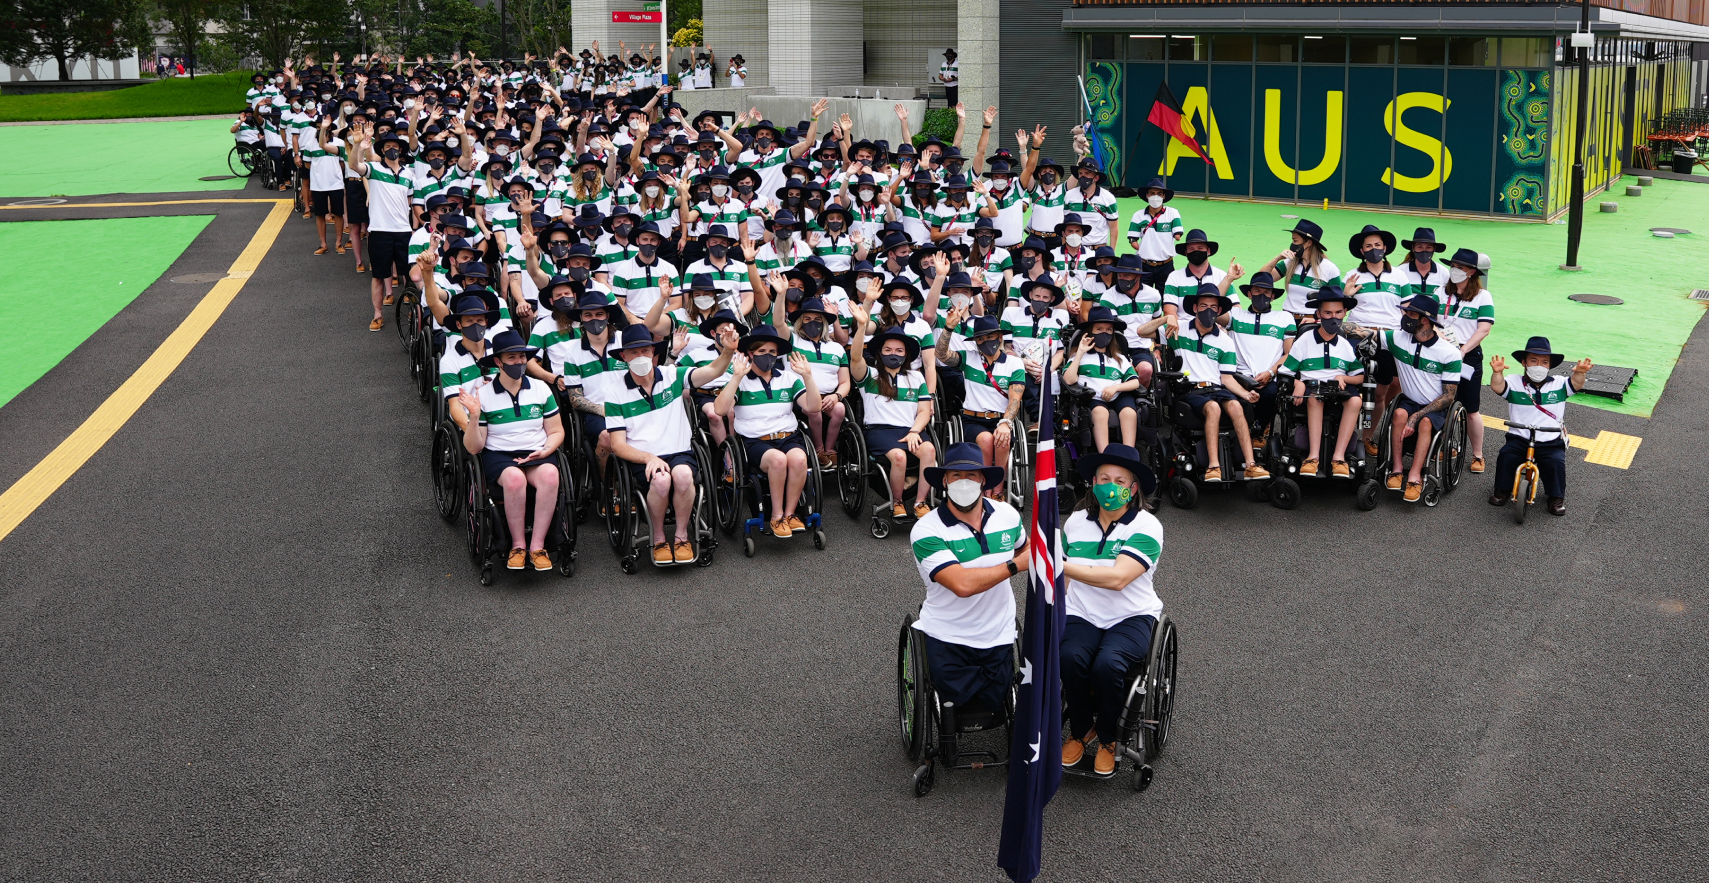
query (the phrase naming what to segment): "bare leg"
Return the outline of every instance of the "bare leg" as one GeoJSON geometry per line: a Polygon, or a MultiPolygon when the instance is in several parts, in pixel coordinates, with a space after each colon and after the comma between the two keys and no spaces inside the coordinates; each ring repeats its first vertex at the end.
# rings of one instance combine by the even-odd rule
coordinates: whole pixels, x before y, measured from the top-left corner
{"type": "Polygon", "coordinates": [[[1320,458],[1320,453],[1323,418],[1322,399],[1308,398],[1306,402],[1308,449],[1307,460],[1316,460],[1320,458]]]}
{"type": "Polygon", "coordinates": [[[1126,446],[1133,447],[1137,438],[1137,427],[1138,415],[1137,410],[1130,408],[1123,408],[1118,413],[1118,418],[1122,442],[1126,446]]]}
{"type": "Polygon", "coordinates": [[[502,488],[506,520],[510,533],[512,548],[523,548],[523,539],[525,535],[525,512],[527,479],[519,468],[509,466],[498,476],[498,484],[502,488]]]}
{"type": "Polygon", "coordinates": [[[534,530],[529,543],[529,551],[537,551],[543,549],[545,541],[557,501],[559,480],[557,466],[552,463],[544,463],[529,470],[527,477],[528,483],[535,488],[534,530]]]}
{"type": "MultiPolygon", "coordinates": [[[[676,515],[675,542],[688,542],[690,528],[693,518],[693,507],[695,492],[692,470],[687,464],[676,466],[671,472],[674,486],[673,505],[676,515]]],[[[662,522],[658,533],[662,536],[662,522]]]]}
{"type": "Polygon", "coordinates": [[[1220,468],[1219,457],[1218,431],[1222,412],[1219,403],[1215,400],[1206,403],[1203,410],[1205,418],[1204,434],[1208,461],[1208,468],[1220,468]]]}
{"type": "Polygon", "coordinates": [[[1397,407],[1393,414],[1391,430],[1391,442],[1392,452],[1391,473],[1400,473],[1403,468],[1404,441],[1410,434],[1406,429],[1406,424],[1410,416],[1409,412],[1397,407]]]}
{"type": "Polygon", "coordinates": [[[827,416],[824,446],[823,450],[834,451],[839,435],[841,426],[845,418],[846,411],[845,404],[841,401],[837,401],[830,410],[827,416]]]}
{"type": "Polygon", "coordinates": [[[796,449],[789,451],[786,457],[787,463],[787,479],[785,493],[784,507],[778,510],[782,518],[794,513],[800,501],[807,478],[808,460],[805,450],[796,449]]]}
{"type": "Polygon", "coordinates": [[[1359,397],[1350,397],[1342,405],[1341,421],[1338,427],[1336,447],[1332,460],[1339,462],[1346,460],[1346,449],[1358,425],[1359,413],[1363,403],[1359,397]]]}
{"type": "Polygon", "coordinates": [[[1467,443],[1470,456],[1476,458],[1482,458],[1484,427],[1483,419],[1481,413],[1469,414],[1468,420],[1467,443]]]}
{"type": "Polygon", "coordinates": [[[1091,427],[1095,450],[1100,453],[1109,445],[1108,416],[1108,409],[1101,405],[1095,405],[1090,409],[1091,427]]]}
{"type": "Polygon", "coordinates": [[[328,248],[326,240],[326,230],[328,223],[327,218],[320,217],[316,217],[315,220],[320,249],[324,250],[328,248]]]}
{"type": "Polygon", "coordinates": [[[765,452],[759,464],[760,468],[768,477],[770,495],[769,520],[777,520],[786,516],[788,510],[783,508],[788,474],[788,458],[780,451],[773,449],[765,452]]]}
{"type": "Polygon", "coordinates": [[[825,434],[824,430],[829,416],[821,412],[806,413],[804,421],[806,424],[815,449],[819,451],[827,450],[824,440],[825,434]]]}
{"type": "Polygon", "coordinates": [[[898,448],[887,453],[886,457],[889,463],[889,480],[892,503],[901,503],[905,484],[906,449],[898,448]]]}
{"type": "Polygon", "coordinates": [[[935,446],[929,442],[922,442],[916,454],[920,464],[920,471],[917,476],[916,497],[916,503],[925,503],[930,493],[930,485],[924,480],[923,473],[924,468],[935,466],[935,446]]]}
{"type": "Polygon", "coordinates": [[[1408,481],[1415,483],[1420,483],[1422,470],[1426,460],[1431,441],[1432,423],[1427,419],[1419,421],[1416,431],[1417,439],[1414,448],[1414,458],[1412,466],[1408,474],[1408,481]]]}
{"type": "Polygon", "coordinates": [[[378,320],[382,318],[382,300],[384,295],[389,288],[389,282],[376,278],[371,280],[371,301],[374,313],[374,319],[378,320]]]}
{"type": "Polygon", "coordinates": [[[665,517],[672,486],[671,476],[669,472],[652,477],[649,482],[647,497],[652,543],[656,545],[665,541],[664,528],[665,517]]]}
{"type": "Polygon", "coordinates": [[[1244,410],[1240,406],[1238,402],[1227,402],[1225,406],[1225,411],[1245,460],[1243,465],[1249,466],[1256,465],[1249,423],[1246,418],[1244,410]]]}

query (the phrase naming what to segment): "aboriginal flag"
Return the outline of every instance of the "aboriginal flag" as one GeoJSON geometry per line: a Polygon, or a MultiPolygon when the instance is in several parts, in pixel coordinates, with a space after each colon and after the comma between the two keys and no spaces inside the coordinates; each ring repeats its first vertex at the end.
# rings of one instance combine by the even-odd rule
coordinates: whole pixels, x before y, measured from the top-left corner
{"type": "Polygon", "coordinates": [[[1187,147],[1208,164],[1214,165],[1207,153],[1193,138],[1186,134],[1183,127],[1184,120],[1182,108],[1165,81],[1160,83],[1147,118],[1149,122],[1162,129],[1173,138],[1187,147]]]}
{"type": "Polygon", "coordinates": [[[1041,869],[1043,812],[1062,780],[1061,750],[1062,708],[1059,648],[1065,624],[1063,554],[1059,534],[1059,511],[1053,431],[1056,376],[1051,375],[1040,390],[1038,451],[1029,538],[1030,562],[1021,650],[1021,678],[1018,686],[998,863],[1015,882],[1024,883],[1037,877],[1041,869]]]}

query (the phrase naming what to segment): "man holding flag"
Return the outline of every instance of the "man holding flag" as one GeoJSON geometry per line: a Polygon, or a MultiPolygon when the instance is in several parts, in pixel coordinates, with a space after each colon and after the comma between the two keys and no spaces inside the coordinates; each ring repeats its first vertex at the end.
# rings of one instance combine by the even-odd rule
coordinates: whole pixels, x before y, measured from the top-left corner
{"type": "Polygon", "coordinates": [[[1017,882],[1034,880],[1041,868],[1043,809],[1055,794],[1063,774],[1061,762],[1062,714],[1060,648],[1065,626],[1064,561],[1059,533],[1054,432],[1055,377],[1041,384],[1035,482],[1028,547],[1031,559],[1022,650],[1021,676],[1012,728],[1013,736],[998,864],[1017,882]]]}

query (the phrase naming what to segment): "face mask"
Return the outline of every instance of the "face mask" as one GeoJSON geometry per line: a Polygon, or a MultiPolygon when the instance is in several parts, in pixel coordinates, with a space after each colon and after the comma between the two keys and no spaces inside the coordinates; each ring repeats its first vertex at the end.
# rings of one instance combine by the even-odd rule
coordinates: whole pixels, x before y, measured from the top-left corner
{"type": "Polygon", "coordinates": [[[461,329],[462,336],[467,340],[478,342],[483,340],[487,329],[483,325],[472,323],[465,323],[461,329]]]}
{"type": "Polygon", "coordinates": [[[802,324],[801,330],[804,335],[810,338],[818,338],[824,331],[824,323],[820,321],[809,321],[802,324]]]}
{"type": "Polygon", "coordinates": [[[988,250],[994,245],[994,237],[990,235],[981,235],[975,237],[975,243],[978,248],[982,250],[988,250]]]}
{"type": "Polygon", "coordinates": [[[1413,259],[1420,264],[1428,264],[1432,259],[1434,254],[1433,250],[1425,249],[1427,250],[1417,250],[1413,252],[1413,259]]]}
{"type": "Polygon", "coordinates": [[[1098,332],[1093,335],[1094,343],[1097,348],[1103,348],[1108,346],[1113,336],[1111,332],[1098,332]]]}
{"type": "Polygon", "coordinates": [[[1094,186],[1096,179],[1090,177],[1082,176],[1077,178],[1079,185],[1081,189],[1089,189],[1094,186]]]}
{"type": "Polygon", "coordinates": [[[1209,257],[1208,251],[1195,250],[1188,252],[1186,256],[1189,264],[1195,267],[1201,266],[1207,262],[1209,257]]]}
{"type": "Polygon", "coordinates": [[[923,187],[914,189],[914,199],[917,201],[924,201],[928,199],[931,192],[930,188],[925,188],[923,187]]]}
{"type": "Polygon", "coordinates": [[[957,293],[950,296],[950,301],[952,308],[960,309],[968,306],[971,302],[971,296],[961,293],[957,293]]]}
{"type": "Polygon", "coordinates": [[[1251,302],[1250,311],[1256,314],[1262,314],[1270,312],[1272,307],[1273,297],[1268,295],[1260,295],[1254,294],[1249,297],[1251,302]]]}
{"type": "Polygon", "coordinates": [[[823,207],[823,200],[818,198],[812,198],[807,201],[808,207],[816,211],[823,207]]]}
{"type": "Polygon", "coordinates": [[[909,312],[912,305],[911,300],[895,299],[889,301],[889,306],[893,314],[899,316],[905,315],[909,312]]]}
{"type": "Polygon", "coordinates": [[[637,247],[640,257],[647,260],[652,260],[656,253],[658,246],[655,244],[648,243],[646,244],[638,244],[637,247]]]}
{"type": "Polygon", "coordinates": [[[1140,277],[1131,275],[1120,275],[1116,277],[1116,286],[1117,290],[1130,295],[1138,289],[1142,281],[1140,277]]]}
{"type": "Polygon", "coordinates": [[[526,364],[505,364],[501,366],[504,373],[512,379],[520,379],[524,375],[526,368],[526,364]]]}
{"type": "Polygon", "coordinates": [[[730,189],[728,185],[722,184],[714,184],[711,188],[712,195],[717,198],[723,198],[727,196],[730,189]]]}
{"type": "Polygon", "coordinates": [[[993,338],[978,342],[978,348],[981,354],[988,358],[995,358],[1001,347],[1002,343],[1001,339],[993,338]]]}
{"type": "Polygon", "coordinates": [[[705,164],[711,164],[715,158],[715,151],[711,150],[701,150],[697,152],[699,157],[705,164]]]}
{"type": "Polygon", "coordinates": [[[1046,172],[1040,175],[1040,183],[1049,188],[1057,183],[1057,176],[1053,173],[1046,172]]]}
{"type": "Polygon", "coordinates": [[[1367,263],[1376,264],[1382,262],[1385,256],[1381,248],[1372,248],[1364,251],[1361,255],[1367,263]]]}
{"type": "Polygon", "coordinates": [[[1071,233],[1064,236],[1064,244],[1071,248],[1078,248],[1081,244],[1083,238],[1081,234],[1075,233],[1071,233]]]}
{"type": "Polygon", "coordinates": [[[1017,265],[1023,273],[1030,272],[1036,262],[1036,257],[1032,255],[1022,255],[1017,258],[1017,265]]]}
{"type": "Polygon", "coordinates": [[[579,282],[585,282],[591,274],[591,270],[586,267],[570,267],[567,274],[571,280],[579,282]]]}
{"type": "Polygon", "coordinates": [[[608,326],[608,319],[588,319],[583,322],[583,328],[586,333],[590,335],[596,336],[604,333],[608,326]]]}
{"type": "Polygon", "coordinates": [[[869,202],[873,200],[875,196],[875,191],[868,189],[859,190],[859,199],[864,202],[869,202]]]}
{"type": "Polygon", "coordinates": [[[1324,332],[1332,337],[1340,333],[1343,321],[1341,318],[1320,318],[1320,326],[1324,332]]]}
{"type": "Polygon", "coordinates": [[[785,296],[786,302],[792,304],[799,304],[804,297],[804,293],[803,289],[791,287],[786,289],[785,296]]]}
{"type": "Polygon", "coordinates": [[[1050,311],[1052,305],[1050,301],[1042,300],[1034,300],[1030,302],[1030,308],[1033,314],[1041,317],[1050,311]]]}
{"type": "Polygon", "coordinates": [[[785,197],[785,203],[792,207],[798,207],[801,203],[801,196],[792,194],[785,197]]]}
{"type": "Polygon", "coordinates": [[[936,278],[937,271],[934,266],[928,265],[921,268],[921,276],[923,280],[929,283],[936,278]]]}
{"type": "Polygon", "coordinates": [[[581,173],[582,180],[590,183],[598,179],[598,170],[586,170],[581,173]]]}
{"type": "Polygon", "coordinates": [[[444,158],[434,157],[428,160],[428,164],[430,168],[436,171],[443,169],[445,162],[444,158]]]}
{"type": "Polygon", "coordinates": [[[884,367],[893,370],[900,369],[904,363],[904,356],[900,354],[885,354],[881,356],[881,361],[884,367]]]}
{"type": "Polygon", "coordinates": [[[711,245],[707,247],[708,256],[715,260],[723,260],[726,256],[728,252],[728,246],[720,245],[711,245]]]}
{"type": "Polygon", "coordinates": [[[1422,325],[1422,321],[1416,317],[1410,316],[1403,316],[1399,324],[1400,329],[1410,335],[1415,335],[1420,329],[1422,325]]]}
{"type": "Polygon", "coordinates": [[[649,198],[657,198],[661,192],[660,188],[654,186],[650,186],[644,189],[645,195],[649,198]]]}
{"type": "Polygon", "coordinates": [[[858,277],[855,282],[855,287],[858,292],[863,294],[867,292],[872,284],[872,277],[858,277]]]}
{"type": "Polygon", "coordinates": [[[1455,284],[1459,284],[1465,282],[1469,275],[1466,270],[1456,267],[1452,267],[1449,272],[1450,281],[1455,284]]]}
{"type": "Polygon", "coordinates": [[[320,93],[320,100],[323,102],[329,101],[331,97],[331,93],[320,93]]]}
{"type": "Polygon", "coordinates": [[[754,145],[756,149],[762,151],[772,147],[772,140],[768,137],[755,138],[754,145]]]}
{"type": "Polygon", "coordinates": [[[1219,314],[1218,310],[1213,307],[1205,307],[1196,311],[1195,316],[1197,321],[1201,327],[1207,329],[1214,328],[1219,314]]]}
{"type": "Polygon", "coordinates": [[[383,153],[383,157],[388,160],[397,160],[400,155],[400,151],[396,148],[387,148],[383,153]]]}
{"type": "Polygon", "coordinates": [[[944,165],[945,172],[949,175],[955,175],[960,174],[963,166],[962,162],[952,162],[944,165]]]}
{"type": "Polygon", "coordinates": [[[826,222],[826,227],[827,231],[833,234],[841,233],[844,228],[844,224],[838,220],[834,220],[826,222]]]}
{"type": "Polygon", "coordinates": [[[1541,383],[1548,377],[1549,369],[1547,366],[1537,365],[1533,365],[1525,367],[1525,377],[1535,383],[1541,383]]]}
{"type": "Polygon", "coordinates": [[[693,302],[697,308],[702,311],[706,311],[711,310],[716,303],[716,297],[711,295],[697,295],[693,298],[693,302]]]}
{"type": "Polygon", "coordinates": [[[1163,206],[1164,202],[1164,198],[1160,195],[1153,194],[1147,198],[1148,205],[1152,208],[1159,208],[1163,206]]]}
{"type": "Polygon", "coordinates": [[[568,253],[570,247],[568,243],[560,241],[549,243],[547,250],[554,258],[561,259],[568,253]]]}
{"type": "Polygon", "coordinates": [[[767,374],[771,373],[776,363],[778,357],[774,354],[756,354],[751,359],[753,367],[761,374],[767,374]]]}
{"type": "Polygon", "coordinates": [[[970,479],[961,479],[950,483],[947,487],[948,496],[954,505],[964,510],[969,509],[978,501],[983,490],[982,484],[978,481],[970,479]]]}
{"type": "Polygon", "coordinates": [[[654,362],[651,356],[644,356],[633,358],[627,363],[630,371],[637,376],[644,376],[651,373],[654,368],[654,362]]]}
{"type": "Polygon", "coordinates": [[[613,234],[618,237],[627,238],[632,230],[632,225],[626,223],[614,226],[612,229],[613,234]]]}
{"type": "Polygon", "coordinates": [[[1133,492],[1131,488],[1119,485],[1112,482],[1101,482],[1094,485],[1093,491],[1099,506],[1106,511],[1114,511],[1127,505],[1132,498],[1133,492]]]}
{"type": "Polygon", "coordinates": [[[1010,185],[1008,179],[999,178],[991,180],[990,185],[991,189],[998,192],[1006,191],[1010,185]]]}
{"type": "Polygon", "coordinates": [[[744,183],[736,185],[736,188],[739,193],[745,196],[753,194],[754,185],[745,181],[744,183]]]}

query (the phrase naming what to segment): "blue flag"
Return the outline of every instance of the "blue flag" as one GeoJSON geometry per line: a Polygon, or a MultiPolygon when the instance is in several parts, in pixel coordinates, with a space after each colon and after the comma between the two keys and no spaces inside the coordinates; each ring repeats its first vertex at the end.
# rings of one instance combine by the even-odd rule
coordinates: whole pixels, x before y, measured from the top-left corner
{"type": "MultiPolygon", "coordinates": [[[[1062,712],[1059,648],[1065,624],[1063,558],[1060,542],[1054,423],[1055,377],[1048,374],[1040,389],[1039,438],[1029,540],[1030,559],[1021,662],[1021,682],[1018,686],[998,863],[1014,881],[1032,881],[1041,869],[1043,812],[1062,780],[1061,752],[1062,712]]],[[[1044,363],[1049,365],[1054,353],[1047,352],[1044,363]]]]}

